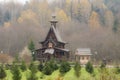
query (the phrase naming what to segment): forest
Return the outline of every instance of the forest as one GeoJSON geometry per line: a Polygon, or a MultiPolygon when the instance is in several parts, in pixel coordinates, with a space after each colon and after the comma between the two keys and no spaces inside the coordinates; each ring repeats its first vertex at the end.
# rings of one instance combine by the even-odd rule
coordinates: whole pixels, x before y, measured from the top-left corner
{"type": "Polygon", "coordinates": [[[43,41],[49,29],[51,24],[48,22],[51,20],[51,16],[52,14],[56,14],[58,22],[57,27],[59,30],[63,39],[68,43],[66,47],[74,54],[75,49],[78,48],[91,48],[93,54],[97,51],[96,59],[102,60],[104,58],[112,60],[114,62],[119,62],[120,58],[120,4],[120,0],[54,0],[50,2],[46,0],[30,0],[30,1],[23,4],[12,1],[3,3],[0,3],[0,52],[5,54],[4,55],[0,54],[0,59],[6,59],[9,61],[8,57],[10,58],[14,56],[16,55],[14,54],[21,54],[26,51],[26,48],[31,40],[35,43],[35,47],[36,49],[40,48],[40,44],[37,42],[43,41]]]}

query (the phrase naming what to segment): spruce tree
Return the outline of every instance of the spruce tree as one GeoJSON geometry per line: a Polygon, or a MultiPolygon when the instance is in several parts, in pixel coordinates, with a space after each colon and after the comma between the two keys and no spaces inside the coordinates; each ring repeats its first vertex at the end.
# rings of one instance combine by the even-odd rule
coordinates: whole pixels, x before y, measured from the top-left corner
{"type": "Polygon", "coordinates": [[[30,76],[26,79],[29,80],[38,80],[38,78],[36,76],[37,70],[37,66],[35,65],[34,64],[32,61],[29,67],[30,71],[31,71],[30,76]]]}
{"type": "Polygon", "coordinates": [[[41,62],[38,66],[38,70],[42,72],[44,67],[42,63],[41,62]]]}
{"type": "Polygon", "coordinates": [[[48,62],[47,61],[43,69],[43,73],[47,75],[51,75],[53,71],[53,70],[50,63],[48,62]]]}
{"type": "Polygon", "coordinates": [[[74,68],[75,74],[78,78],[80,76],[80,72],[81,68],[80,64],[77,62],[76,61],[74,68]]]}
{"type": "Polygon", "coordinates": [[[27,80],[38,80],[37,76],[36,75],[36,74],[31,72],[29,77],[27,77],[27,80]]]}
{"type": "Polygon", "coordinates": [[[62,74],[66,73],[67,72],[71,69],[70,64],[67,62],[62,62],[60,66],[59,72],[62,74]]]}
{"type": "Polygon", "coordinates": [[[116,74],[120,74],[120,67],[118,66],[116,66],[115,71],[116,74]]]}
{"type": "Polygon", "coordinates": [[[22,61],[20,68],[24,73],[25,69],[26,71],[27,69],[26,65],[24,61],[22,61]]]}
{"type": "Polygon", "coordinates": [[[28,48],[31,52],[33,60],[34,62],[35,58],[35,53],[34,55],[35,50],[35,46],[33,41],[31,40],[29,44],[28,43],[28,48]]]}
{"type": "Polygon", "coordinates": [[[32,61],[29,67],[29,71],[30,69],[32,73],[36,73],[37,71],[37,66],[35,65],[34,64],[32,61]]]}
{"type": "Polygon", "coordinates": [[[94,69],[91,63],[89,62],[87,63],[85,68],[88,73],[92,74],[94,71],[94,69]]]}
{"type": "Polygon", "coordinates": [[[21,80],[21,74],[18,66],[15,66],[13,69],[12,73],[13,75],[13,80],[21,80]]]}
{"type": "Polygon", "coordinates": [[[5,78],[6,76],[5,70],[4,70],[3,66],[0,66],[0,78],[1,80],[5,78]]]}

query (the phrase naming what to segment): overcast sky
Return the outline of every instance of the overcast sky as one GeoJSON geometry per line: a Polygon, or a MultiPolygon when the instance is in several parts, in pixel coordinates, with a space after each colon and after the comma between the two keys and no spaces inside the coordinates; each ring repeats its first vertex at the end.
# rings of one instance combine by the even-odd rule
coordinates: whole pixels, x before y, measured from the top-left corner
{"type": "MultiPolygon", "coordinates": [[[[0,0],[0,3],[4,1],[6,2],[10,1],[19,2],[24,4],[26,1],[31,1],[29,0],[0,0]]],[[[50,2],[54,0],[48,0],[50,2]]]]}
{"type": "Polygon", "coordinates": [[[23,5],[26,1],[30,1],[28,0],[0,0],[0,3],[5,1],[6,2],[11,1],[23,3],[23,5]]]}

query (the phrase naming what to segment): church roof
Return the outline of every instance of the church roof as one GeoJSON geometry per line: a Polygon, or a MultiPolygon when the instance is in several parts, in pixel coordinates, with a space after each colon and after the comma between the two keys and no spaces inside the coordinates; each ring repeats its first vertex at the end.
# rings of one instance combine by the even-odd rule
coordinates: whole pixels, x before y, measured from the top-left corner
{"type": "Polygon", "coordinates": [[[64,49],[55,47],[55,49],[57,49],[62,51],[69,52],[69,50],[68,49],[64,49]]]}
{"type": "Polygon", "coordinates": [[[54,53],[54,49],[46,49],[44,53],[54,54],[52,53],[54,53]]]}
{"type": "MultiPolygon", "coordinates": [[[[63,43],[65,44],[66,42],[62,40],[62,39],[58,30],[56,24],[58,21],[56,20],[56,16],[52,16],[52,20],[49,22],[51,22],[51,26],[49,31],[45,40],[46,40],[50,33],[51,32],[53,32],[58,42],[63,43]]],[[[40,42],[43,43],[45,41],[40,42]]]]}
{"type": "Polygon", "coordinates": [[[64,41],[63,41],[57,28],[55,28],[52,24],[52,27],[51,27],[53,30],[58,41],[63,43],[67,43],[64,41]]]}

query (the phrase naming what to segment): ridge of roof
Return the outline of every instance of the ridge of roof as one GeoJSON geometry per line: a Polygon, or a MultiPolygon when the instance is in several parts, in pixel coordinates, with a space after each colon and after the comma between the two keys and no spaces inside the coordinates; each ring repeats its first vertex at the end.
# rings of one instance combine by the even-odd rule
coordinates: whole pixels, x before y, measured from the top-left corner
{"type": "Polygon", "coordinates": [[[64,41],[63,41],[57,28],[55,28],[52,24],[52,27],[51,27],[53,30],[58,41],[63,43],[67,43],[64,41]]]}
{"type": "Polygon", "coordinates": [[[79,55],[92,55],[91,50],[90,48],[78,48],[77,50],[76,48],[76,53],[74,54],[79,55]]]}

